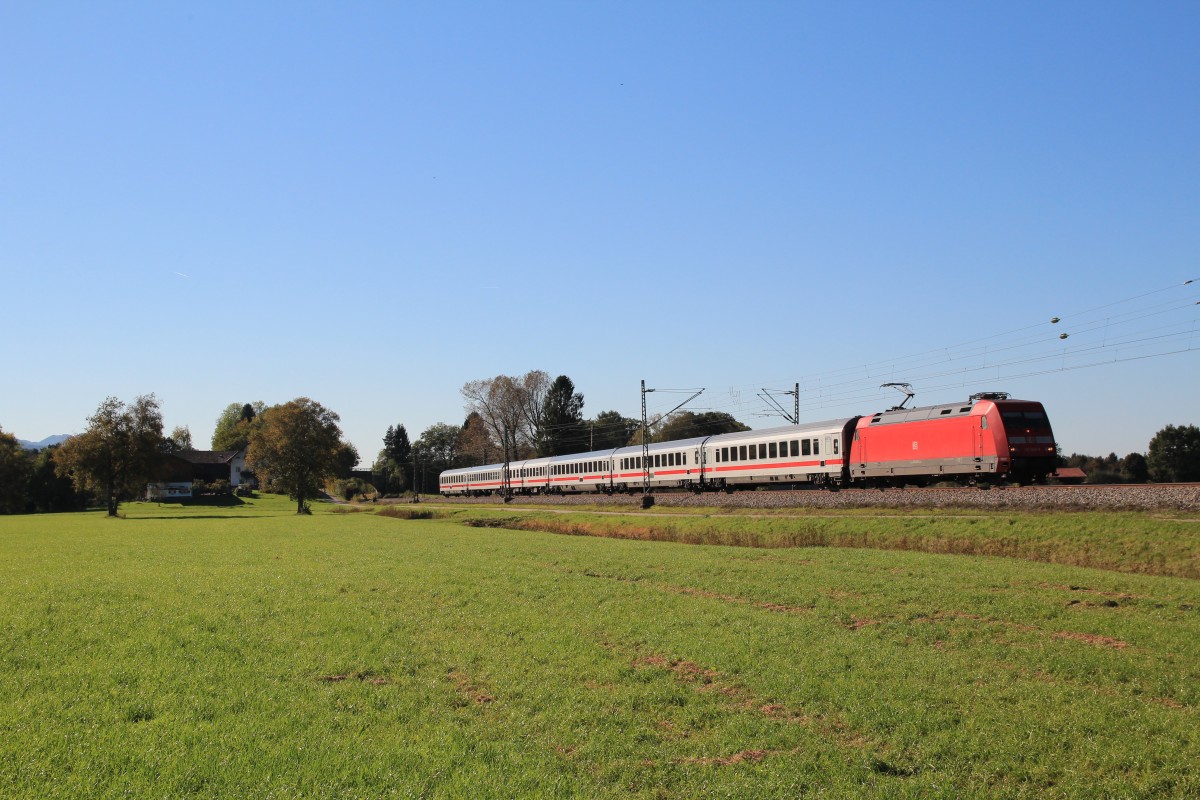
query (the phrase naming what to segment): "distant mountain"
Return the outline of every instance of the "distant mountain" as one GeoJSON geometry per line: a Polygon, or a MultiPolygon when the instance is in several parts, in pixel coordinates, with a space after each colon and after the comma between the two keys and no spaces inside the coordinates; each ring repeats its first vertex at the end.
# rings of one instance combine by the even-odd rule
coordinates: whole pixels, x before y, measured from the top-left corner
{"type": "Polygon", "coordinates": [[[66,434],[52,435],[38,442],[31,442],[26,440],[18,439],[19,444],[26,449],[34,449],[39,450],[63,442],[72,435],[66,434]]]}

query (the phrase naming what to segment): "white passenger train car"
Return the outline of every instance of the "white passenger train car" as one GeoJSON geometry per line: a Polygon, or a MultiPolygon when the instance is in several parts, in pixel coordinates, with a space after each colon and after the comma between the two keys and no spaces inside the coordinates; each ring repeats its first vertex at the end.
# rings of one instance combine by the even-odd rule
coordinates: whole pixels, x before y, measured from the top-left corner
{"type": "Polygon", "coordinates": [[[706,489],[733,488],[741,485],[776,484],[808,484],[835,486],[843,483],[850,439],[856,417],[828,421],[719,435],[708,438],[704,444],[706,489]]]}
{"type": "MultiPolygon", "coordinates": [[[[645,452],[640,446],[510,462],[507,486],[515,494],[560,494],[634,492],[642,489],[729,490],[742,485],[773,484],[839,485],[843,480],[847,443],[855,418],[649,444],[645,452]]],[[[440,490],[445,495],[488,495],[505,491],[505,475],[503,463],[450,470],[441,473],[440,490]]]]}

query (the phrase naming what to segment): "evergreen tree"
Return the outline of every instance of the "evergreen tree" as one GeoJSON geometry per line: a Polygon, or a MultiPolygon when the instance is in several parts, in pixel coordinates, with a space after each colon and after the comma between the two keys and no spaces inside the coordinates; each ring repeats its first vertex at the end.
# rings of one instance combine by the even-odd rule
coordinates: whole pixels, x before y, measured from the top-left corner
{"type": "Polygon", "coordinates": [[[582,394],[578,393],[569,377],[560,374],[553,382],[547,392],[543,404],[538,435],[538,455],[551,456],[583,452],[588,449],[588,431],[582,415],[584,400],[582,394]]]}

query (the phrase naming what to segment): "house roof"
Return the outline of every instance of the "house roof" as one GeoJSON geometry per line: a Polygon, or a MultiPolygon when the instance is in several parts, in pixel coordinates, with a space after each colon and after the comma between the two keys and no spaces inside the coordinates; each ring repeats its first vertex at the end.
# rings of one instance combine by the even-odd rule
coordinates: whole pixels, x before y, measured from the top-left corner
{"type": "Polygon", "coordinates": [[[193,464],[223,464],[228,463],[242,451],[193,451],[184,451],[174,454],[179,458],[193,464]]]}
{"type": "Polygon", "coordinates": [[[1086,478],[1086,472],[1080,468],[1074,467],[1059,467],[1053,475],[1053,476],[1060,479],[1065,479],[1086,478]]]}

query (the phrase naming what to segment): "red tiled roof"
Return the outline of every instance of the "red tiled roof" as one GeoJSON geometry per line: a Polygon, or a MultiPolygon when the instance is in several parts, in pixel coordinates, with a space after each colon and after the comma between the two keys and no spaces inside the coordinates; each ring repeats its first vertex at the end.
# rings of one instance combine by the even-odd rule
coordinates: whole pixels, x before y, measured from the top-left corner
{"type": "Polygon", "coordinates": [[[1052,476],[1061,479],[1065,479],[1086,478],[1086,474],[1081,468],[1071,467],[1059,467],[1052,476]]]}

